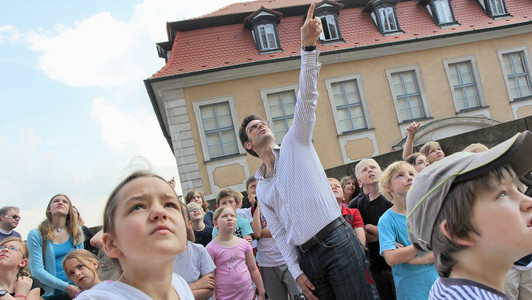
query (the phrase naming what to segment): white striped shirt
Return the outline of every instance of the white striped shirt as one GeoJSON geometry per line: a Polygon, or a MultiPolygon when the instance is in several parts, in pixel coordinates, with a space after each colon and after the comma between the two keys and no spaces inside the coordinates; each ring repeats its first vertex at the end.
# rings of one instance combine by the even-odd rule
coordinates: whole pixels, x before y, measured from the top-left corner
{"type": "Polygon", "coordinates": [[[445,278],[439,277],[433,285],[429,295],[429,300],[459,300],[463,299],[468,300],[510,300],[510,298],[505,294],[493,288],[477,282],[460,278],[445,278]]]}
{"type": "Polygon", "coordinates": [[[261,205],[261,211],[267,220],[269,228],[283,256],[294,279],[303,273],[299,266],[297,251],[295,247],[304,243],[335,219],[341,215],[339,208],[319,158],[312,144],[312,132],[316,121],[315,112],[318,97],[317,86],[318,75],[321,65],[318,61],[319,52],[315,51],[309,52],[302,51],[299,90],[296,103],[293,123],[282,142],[282,147],[275,147],[273,151],[275,158],[273,177],[264,178],[266,167],[263,163],[259,168],[255,176],[258,181],[256,193],[261,205]]]}

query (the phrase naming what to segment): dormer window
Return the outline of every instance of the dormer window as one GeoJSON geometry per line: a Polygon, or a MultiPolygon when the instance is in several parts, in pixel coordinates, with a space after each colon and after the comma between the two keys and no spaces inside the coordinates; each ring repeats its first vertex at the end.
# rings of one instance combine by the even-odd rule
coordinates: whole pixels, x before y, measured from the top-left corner
{"type": "Polygon", "coordinates": [[[324,44],[339,42],[339,41],[343,42],[339,26],[338,17],[340,10],[343,6],[343,4],[331,1],[325,1],[320,2],[316,5],[314,14],[322,20],[323,31],[319,39],[324,44]]]}
{"type": "Polygon", "coordinates": [[[386,34],[401,32],[401,31],[397,17],[396,8],[395,6],[397,2],[396,0],[372,0],[367,3],[363,10],[364,11],[370,13],[371,16],[377,28],[383,35],[388,35],[386,34]]]}
{"type": "Polygon", "coordinates": [[[263,25],[259,25],[257,26],[257,30],[259,35],[260,49],[264,51],[269,50],[273,50],[278,48],[276,31],[274,27],[274,24],[265,24],[263,25]]]}
{"type": "Polygon", "coordinates": [[[420,5],[425,6],[427,10],[431,16],[435,24],[439,26],[455,25],[459,23],[455,19],[450,1],[452,0],[416,0],[416,3],[420,5]]]}
{"type": "Polygon", "coordinates": [[[277,26],[282,16],[282,13],[267,9],[263,7],[244,19],[244,27],[251,30],[252,36],[255,43],[256,47],[260,54],[264,54],[269,53],[282,51],[278,31],[277,26]]]}
{"type": "Polygon", "coordinates": [[[377,9],[378,15],[379,16],[378,20],[378,24],[382,31],[382,33],[386,33],[393,32],[397,31],[399,27],[398,26],[397,20],[395,16],[395,12],[393,7],[383,7],[385,8],[381,8],[377,9]]]}
{"type": "Polygon", "coordinates": [[[511,16],[510,15],[506,9],[505,0],[478,0],[479,3],[487,15],[492,18],[497,19],[503,17],[511,16]]]}

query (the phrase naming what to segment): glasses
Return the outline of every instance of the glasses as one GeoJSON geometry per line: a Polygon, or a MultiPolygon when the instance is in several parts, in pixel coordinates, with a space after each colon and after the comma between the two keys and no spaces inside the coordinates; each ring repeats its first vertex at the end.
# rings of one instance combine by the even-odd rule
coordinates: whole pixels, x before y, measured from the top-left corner
{"type": "Polygon", "coordinates": [[[260,127],[258,126],[263,126],[263,125],[267,127],[268,127],[269,123],[268,121],[261,121],[254,123],[255,124],[249,126],[247,132],[249,133],[255,130],[256,129],[260,127]]]}
{"type": "Polygon", "coordinates": [[[12,219],[16,221],[21,219],[21,217],[17,215],[12,215],[12,217],[11,215],[12,219]]]}
{"type": "Polygon", "coordinates": [[[2,250],[6,249],[10,251],[17,251],[17,250],[21,252],[22,254],[22,252],[18,247],[14,246],[0,246],[0,251],[4,251],[2,250]]]}
{"type": "Polygon", "coordinates": [[[196,211],[200,211],[202,209],[198,208],[193,208],[189,210],[189,213],[192,213],[196,211]]]}

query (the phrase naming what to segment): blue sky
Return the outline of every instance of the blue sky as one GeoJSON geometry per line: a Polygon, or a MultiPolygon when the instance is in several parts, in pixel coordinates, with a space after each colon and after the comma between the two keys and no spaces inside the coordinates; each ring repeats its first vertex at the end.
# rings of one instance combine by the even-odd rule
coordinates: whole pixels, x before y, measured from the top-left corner
{"type": "Polygon", "coordinates": [[[12,205],[20,207],[22,219],[17,230],[24,236],[44,219],[46,205],[53,195],[63,193],[69,196],[89,226],[100,224],[103,206],[109,193],[122,178],[143,163],[139,156],[148,161],[154,172],[168,179],[178,176],[174,157],[159,127],[143,82],[164,65],[164,60],[157,57],[155,43],[167,41],[165,22],[196,17],[237,1],[231,0],[202,0],[199,6],[196,1],[172,0],[50,0],[44,1],[0,0],[0,174],[1,206],[12,205]]]}

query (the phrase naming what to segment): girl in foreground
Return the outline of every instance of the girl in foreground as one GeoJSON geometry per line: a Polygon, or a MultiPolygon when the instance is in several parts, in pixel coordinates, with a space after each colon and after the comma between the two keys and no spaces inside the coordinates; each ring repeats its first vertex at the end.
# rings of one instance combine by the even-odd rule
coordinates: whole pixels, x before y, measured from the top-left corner
{"type": "Polygon", "coordinates": [[[215,275],[216,282],[215,293],[216,300],[244,300],[253,299],[254,293],[253,280],[258,290],[259,294],[257,299],[261,300],[265,300],[265,292],[264,287],[260,273],[255,263],[252,249],[248,241],[237,237],[233,234],[236,224],[236,211],[232,208],[227,206],[223,206],[214,211],[213,222],[219,232],[217,235],[206,247],[216,266],[215,275]]]}
{"type": "Polygon", "coordinates": [[[79,287],[83,290],[88,290],[102,282],[99,277],[98,271],[99,261],[95,255],[87,250],[79,249],[73,251],[66,255],[62,263],[63,268],[67,276],[79,287]]]}
{"type": "Polygon", "coordinates": [[[175,256],[185,250],[187,239],[184,222],[179,201],[175,192],[164,178],[144,172],[136,172],[129,176],[117,186],[111,194],[104,209],[103,236],[103,248],[107,256],[118,265],[121,275],[116,282],[104,282],[80,294],[76,299],[80,300],[89,299],[153,299],[174,300],[178,299],[195,300],[187,283],[179,276],[173,273],[173,263],[175,256]]]}
{"type": "Polygon", "coordinates": [[[14,237],[10,237],[0,241],[0,299],[35,300],[41,299],[40,295],[44,292],[41,288],[41,284],[37,279],[30,277],[23,270],[28,261],[29,253],[25,243],[20,238],[14,237]]]}

